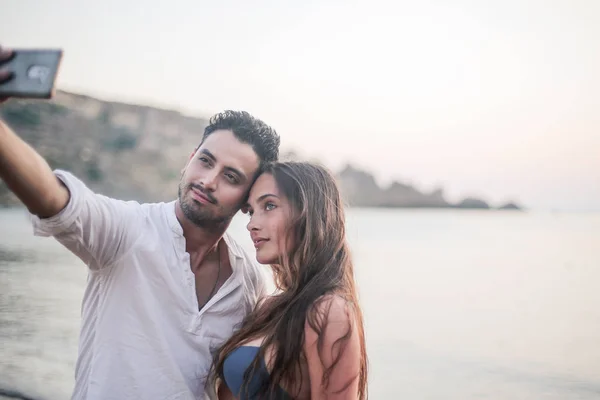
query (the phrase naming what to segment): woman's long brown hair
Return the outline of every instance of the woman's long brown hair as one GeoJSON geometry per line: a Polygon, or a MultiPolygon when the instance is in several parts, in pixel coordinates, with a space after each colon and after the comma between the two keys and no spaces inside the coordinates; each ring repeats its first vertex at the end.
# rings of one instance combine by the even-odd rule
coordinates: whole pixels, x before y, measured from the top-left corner
{"type": "MultiPolygon", "coordinates": [[[[268,165],[263,173],[272,174],[281,193],[290,203],[292,211],[287,238],[293,241],[292,251],[282,259],[279,265],[273,265],[275,281],[280,292],[258,305],[245,319],[240,329],[216,352],[213,369],[217,381],[224,382],[223,362],[231,352],[248,341],[258,338],[264,338],[260,351],[245,375],[243,389],[247,388],[252,375],[265,357],[265,349],[274,350],[269,381],[264,383],[259,391],[259,398],[267,398],[269,393],[273,394],[278,386],[285,387],[290,395],[296,396],[307,376],[303,378],[301,365],[304,357],[304,334],[306,321],[319,335],[318,349],[321,349],[325,320],[316,307],[325,295],[334,294],[340,296],[346,300],[352,321],[345,336],[339,339],[335,346],[343,350],[353,330],[357,329],[361,345],[359,374],[353,379],[358,379],[358,399],[367,398],[367,362],[362,314],[358,301],[354,278],[353,264],[346,238],[344,205],[333,175],[325,168],[313,163],[301,162],[281,162],[268,165]]],[[[331,365],[324,366],[323,386],[328,386],[330,375],[341,356],[341,351],[331,365]]]]}

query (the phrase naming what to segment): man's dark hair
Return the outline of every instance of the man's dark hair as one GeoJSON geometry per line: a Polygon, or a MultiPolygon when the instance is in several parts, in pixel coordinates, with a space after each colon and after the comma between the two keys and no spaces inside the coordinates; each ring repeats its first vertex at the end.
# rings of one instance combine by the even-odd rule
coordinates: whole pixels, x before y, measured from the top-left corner
{"type": "Polygon", "coordinates": [[[274,129],[259,119],[254,117],[246,111],[238,111],[226,110],[211,117],[209,121],[209,125],[205,128],[201,144],[205,141],[207,137],[215,131],[220,130],[231,130],[237,139],[244,143],[250,144],[260,159],[260,171],[267,164],[278,160],[279,154],[280,137],[274,129]]]}

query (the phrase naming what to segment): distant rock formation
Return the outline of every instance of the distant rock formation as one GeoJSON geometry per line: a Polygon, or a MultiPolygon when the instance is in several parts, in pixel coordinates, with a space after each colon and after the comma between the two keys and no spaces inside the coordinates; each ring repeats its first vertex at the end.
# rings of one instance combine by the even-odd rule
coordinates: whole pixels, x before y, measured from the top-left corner
{"type": "MultiPolygon", "coordinates": [[[[395,181],[387,188],[380,188],[375,179],[370,173],[357,169],[349,164],[336,175],[344,197],[350,206],[365,207],[387,207],[410,208],[448,208],[471,209],[493,209],[488,203],[483,200],[469,197],[455,204],[445,200],[443,189],[439,188],[429,193],[424,193],[410,185],[395,181]]],[[[500,208],[505,209],[519,210],[521,208],[512,202],[500,208]]]]}
{"type": "MultiPolygon", "coordinates": [[[[126,200],[151,201],[167,201],[175,198],[181,168],[185,164],[190,153],[200,142],[207,120],[183,115],[178,112],[150,107],[98,100],[92,97],[59,91],[53,101],[34,101],[14,100],[0,107],[0,115],[11,126],[47,160],[52,168],[64,169],[74,173],[98,193],[126,200]]],[[[380,188],[372,174],[348,165],[336,174],[343,194],[349,205],[357,207],[462,208],[489,209],[489,205],[483,200],[468,198],[455,205],[447,201],[441,188],[425,194],[412,186],[401,182],[394,182],[386,188],[380,188]]],[[[21,204],[0,180],[0,207],[21,204]]],[[[281,155],[281,160],[297,160],[302,158],[295,152],[290,151],[281,155]]],[[[500,208],[507,210],[520,209],[515,203],[509,203],[500,208]]]]}
{"type": "Polygon", "coordinates": [[[387,207],[449,207],[450,205],[444,198],[442,189],[437,189],[431,193],[422,193],[412,186],[398,182],[394,182],[388,187],[384,189],[380,188],[371,174],[357,169],[350,165],[348,165],[337,174],[338,181],[342,191],[350,206],[387,207]]]}

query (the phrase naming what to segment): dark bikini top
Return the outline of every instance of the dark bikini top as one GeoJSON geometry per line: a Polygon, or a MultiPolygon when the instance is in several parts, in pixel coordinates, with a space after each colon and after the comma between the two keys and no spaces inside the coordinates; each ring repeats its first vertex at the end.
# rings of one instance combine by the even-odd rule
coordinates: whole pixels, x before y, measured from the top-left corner
{"type": "MultiPolygon", "coordinates": [[[[270,379],[270,376],[265,363],[262,359],[258,368],[251,377],[251,379],[244,393],[241,393],[245,373],[249,368],[261,348],[254,346],[241,346],[231,352],[224,362],[223,371],[225,382],[232,393],[241,400],[253,400],[258,399],[257,394],[262,384],[270,379]]],[[[292,399],[284,389],[278,387],[272,400],[290,400],[292,399]]]]}

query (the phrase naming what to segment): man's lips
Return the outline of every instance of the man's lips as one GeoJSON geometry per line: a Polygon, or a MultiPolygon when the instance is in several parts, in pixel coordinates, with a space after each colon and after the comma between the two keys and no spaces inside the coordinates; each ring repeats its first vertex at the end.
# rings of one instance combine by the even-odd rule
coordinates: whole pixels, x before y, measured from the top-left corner
{"type": "Polygon", "coordinates": [[[198,189],[199,188],[192,187],[191,190],[192,196],[198,201],[205,204],[209,203],[211,204],[215,204],[215,202],[208,196],[198,189]]]}

